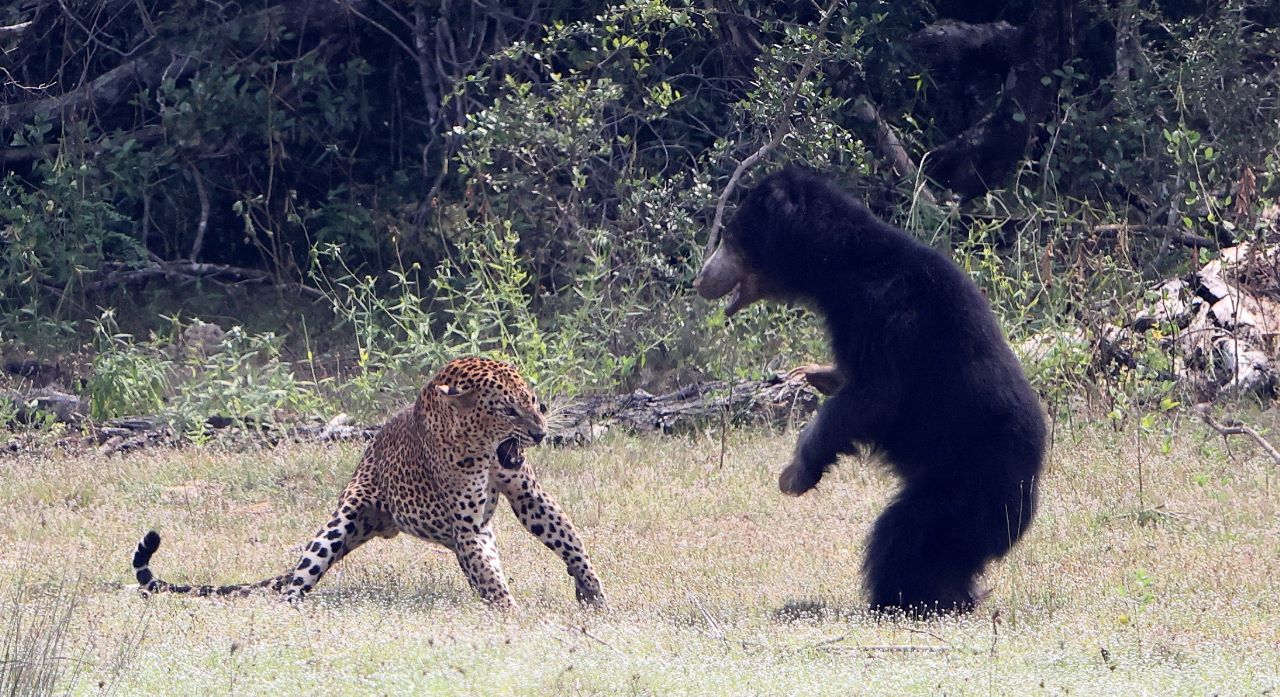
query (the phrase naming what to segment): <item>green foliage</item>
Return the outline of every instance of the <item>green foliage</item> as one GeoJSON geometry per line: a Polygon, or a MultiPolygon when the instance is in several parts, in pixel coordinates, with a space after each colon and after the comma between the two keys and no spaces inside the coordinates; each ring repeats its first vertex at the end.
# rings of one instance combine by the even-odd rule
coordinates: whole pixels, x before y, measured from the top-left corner
{"type": "Polygon", "coordinates": [[[429,300],[423,297],[418,274],[421,265],[414,264],[408,272],[396,270],[388,273],[382,284],[373,275],[360,275],[350,268],[337,245],[327,244],[315,247],[311,275],[325,291],[341,328],[350,333],[356,350],[354,370],[337,389],[344,408],[365,416],[387,410],[386,397],[396,402],[408,398],[417,387],[414,381],[444,362],[447,350],[435,337],[436,316],[428,309],[429,300]]]}
{"type": "MultiPolygon", "coordinates": [[[[702,350],[716,343],[734,343],[743,365],[759,369],[773,360],[773,347],[806,343],[795,335],[797,313],[781,310],[753,312],[729,333],[720,322],[687,322],[689,315],[706,312],[687,293],[701,250],[696,242],[700,213],[709,209],[715,193],[707,176],[671,171],[671,160],[685,144],[663,140],[672,123],[694,118],[680,82],[661,79],[680,59],[681,47],[692,40],[711,40],[705,14],[639,1],[613,9],[594,22],[557,24],[540,41],[516,44],[492,58],[503,78],[468,83],[453,98],[480,95],[487,104],[456,129],[458,170],[474,183],[466,200],[439,209],[436,220],[446,247],[434,266],[415,264],[388,271],[383,278],[354,271],[346,248],[324,244],[315,253],[315,277],[356,339],[358,373],[344,390],[349,405],[366,405],[386,390],[406,391],[448,357],[461,354],[486,354],[512,361],[544,391],[557,395],[604,388],[677,369],[692,374],[721,359],[702,350]]],[[[769,109],[772,94],[743,103],[741,109],[769,109]]],[[[820,149],[824,140],[796,139],[820,149]]]]}
{"type": "Polygon", "coordinates": [[[18,416],[18,405],[14,400],[4,399],[0,401],[0,429],[4,429],[15,423],[18,416]]]}
{"type": "MultiPolygon", "coordinates": [[[[587,4],[495,2],[468,11],[429,3],[364,7],[341,31],[293,25],[266,0],[230,5],[180,0],[161,9],[129,3],[102,23],[81,21],[82,5],[38,15],[17,41],[14,76],[31,84],[77,85],[156,51],[184,57],[141,88],[63,122],[42,116],[4,125],[9,158],[0,183],[0,333],[40,347],[91,339],[96,351],[87,385],[95,418],[158,409],[191,426],[224,410],[255,420],[317,409],[320,394],[364,415],[404,399],[445,359],[469,352],[512,360],[545,391],[558,394],[659,386],[706,376],[755,375],[825,353],[817,325],[805,311],[755,306],[729,322],[689,291],[716,200],[738,163],[783,130],[787,135],[738,185],[783,162],[804,162],[836,173],[890,219],[953,256],[982,286],[1043,395],[1057,405],[1083,390],[1125,413],[1167,398],[1170,366],[1157,341],[1135,347],[1142,369],[1104,365],[1090,354],[1113,316],[1125,314],[1152,279],[1183,273],[1204,261],[1160,238],[1093,234],[1107,223],[1136,223],[1213,240],[1265,236],[1275,227],[1263,213],[1280,195],[1280,120],[1275,99],[1280,16],[1255,2],[1232,0],[1190,15],[1180,3],[1080,5],[1096,27],[1075,58],[1042,77],[1058,98],[1009,184],[967,202],[949,201],[886,166],[882,127],[890,129],[916,164],[972,122],[978,92],[1000,92],[1000,75],[949,77],[903,51],[904,39],[937,18],[937,9],[922,3],[839,3],[824,26],[817,6],[642,0],[587,4]],[[115,306],[124,292],[160,299],[190,292],[182,273],[131,283],[129,272],[187,259],[235,266],[321,289],[334,321],[301,338],[291,313],[276,336],[243,331],[201,362],[128,335],[91,308],[115,306]],[[306,362],[281,361],[282,342],[306,343],[306,362]],[[867,121],[860,99],[878,105],[883,123],[867,121]]],[[[202,283],[200,293],[243,292],[220,276],[202,283]]],[[[22,107],[34,100],[7,81],[0,93],[22,107]]],[[[1025,18],[1025,2],[1004,9],[1015,22],[1025,18]]],[[[143,336],[159,319],[128,328],[143,336]]]]}
{"type": "Polygon", "coordinates": [[[139,17],[94,41],[126,43],[116,50],[146,49],[156,30],[190,44],[183,60],[207,63],[191,77],[171,70],[155,89],[139,91],[129,100],[133,119],[88,120],[54,126],[38,119],[13,132],[10,147],[49,154],[34,158],[31,168],[8,169],[0,185],[0,306],[6,322],[23,327],[38,322],[53,326],[66,317],[78,318],[103,294],[92,283],[164,259],[232,261],[295,277],[306,263],[310,243],[302,224],[309,221],[320,240],[334,239],[338,225],[361,233],[339,235],[354,253],[374,257],[383,249],[351,184],[356,160],[348,141],[369,124],[372,106],[362,83],[374,68],[361,56],[337,56],[331,44],[311,45],[253,18],[264,2],[234,8],[184,1],[158,14],[139,17]],[[206,239],[197,247],[197,219],[206,219],[206,239]]]}
{"type": "MultiPolygon", "coordinates": [[[[845,10],[835,19],[831,36],[818,36],[814,26],[775,20],[764,23],[765,30],[776,34],[776,40],[762,50],[755,63],[750,87],[744,96],[733,105],[737,122],[743,124],[735,141],[766,143],[783,120],[789,121],[797,137],[787,138],[773,157],[782,162],[803,162],[828,171],[868,174],[868,156],[862,141],[852,130],[852,100],[833,88],[834,72],[860,72],[868,47],[863,44],[864,33],[874,21],[845,10]],[[831,73],[819,69],[802,82],[796,83],[805,62],[831,67],[831,73]],[[782,113],[794,89],[795,95],[791,113],[782,113]]],[[[725,141],[725,147],[740,147],[740,142],[725,141]]]]}
{"type": "Polygon", "coordinates": [[[153,345],[137,342],[132,336],[118,331],[113,310],[106,310],[94,326],[97,341],[90,370],[83,392],[90,399],[90,416],[99,420],[124,416],[149,415],[160,412],[170,385],[170,363],[153,345]]]}
{"type": "Polygon", "coordinates": [[[182,326],[174,319],[175,344],[156,337],[144,342],[117,330],[114,312],[107,310],[95,324],[97,339],[91,371],[84,390],[90,401],[90,413],[95,420],[138,415],[158,415],[189,434],[198,438],[212,418],[248,427],[266,425],[285,418],[294,419],[323,414],[327,402],[318,385],[298,377],[304,369],[280,358],[282,339],[273,333],[249,333],[237,325],[226,331],[216,342],[189,345],[182,340],[182,326]]]}
{"type": "MultiPolygon", "coordinates": [[[[60,308],[68,293],[80,290],[85,275],[115,260],[139,260],[143,253],[136,240],[128,234],[127,218],[114,205],[111,187],[102,188],[102,169],[92,162],[61,156],[41,161],[34,172],[41,184],[35,188],[10,171],[0,183],[0,309],[19,318],[17,325],[42,323],[47,327],[57,327],[46,314],[51,303],[60,308]],[[56,301],[50,298],[51,290],[59,293],[56,301]]],[[[48,124],[35,124],[14,136],[14,145],[42,148],[52,136],[48,124]]]]}
{"type": "Polygon", "coordinates": [[[172,395],[168,412],[178,424],[188,429],[200,429],[207,418],[217,415],[248,426],[272,423],[281,415],[310,415],[319,411],[322,402],[310,384],[297,378],[288,363],[280,360],[281,338],[272,333],[249,334],[239,327],[231,327],[210,355],[192,351],[177,365],[177,375],[183,386],[172,395]]]}
{"type": "MultiPolygon", "coordinates": [[[[1280,152],[1280,108],[1273,97],[1277,89],[1274,59],[1280,49],[1280,27],[1256,3],[1234,0],[1201,15],[1180,17],[1175,9],[1125,1],[1104,15],[1117,32],[1116,71],[1099,82],[1083,72],[1082,66],[1069,64],[1059,68],[1061,109],[1059,118],[1046,126],[1054,135],[1053,161],[1045,163],[1052,182],[1068,182],[1073,192],[1099,199],[1115,191],[1118,201],[1151,207],[1167,205],[1168,221],[1199,232],[1235,231],[1240,221],[1224,214],[1234,202],[1243,168],[1271,171],[1280,152]]],[[[1269,184],[1262,188],[1273,200],[1278,191],[1269,184]]],[[[1248,200],[1245,210],[1256,210],[1257,200],[1248,200]]]]}

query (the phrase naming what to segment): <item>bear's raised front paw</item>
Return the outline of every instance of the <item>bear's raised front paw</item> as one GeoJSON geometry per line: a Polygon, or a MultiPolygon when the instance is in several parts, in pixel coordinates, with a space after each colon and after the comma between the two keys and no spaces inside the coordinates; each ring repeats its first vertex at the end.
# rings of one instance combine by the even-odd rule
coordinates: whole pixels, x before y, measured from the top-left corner
{"type": "Polygon", "coordinates": [[[784,377],[789,381],[803,379],[819,393],[828,396],[835,394],[844,385],[844,379],[834,365],[812,364],[806,364],[792,369],[784,377]]]}
{"type": "Polygon", "coordinates": [[[781,472],[779,479],[779,488],[782,493],[793,496],[800,496],[814,488],[821,478],[822,474],[821,470],[814,471],[807,467],[801,461],[794,461],[781,472]]]}

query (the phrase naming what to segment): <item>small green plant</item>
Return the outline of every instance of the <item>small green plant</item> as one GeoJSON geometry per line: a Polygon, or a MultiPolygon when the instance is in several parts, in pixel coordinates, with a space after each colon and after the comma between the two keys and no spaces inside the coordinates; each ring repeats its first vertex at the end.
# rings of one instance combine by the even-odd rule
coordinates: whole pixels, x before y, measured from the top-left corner
{"type": "Polygon", "coordinates": [[[95,346],[90,373],[84,389],[90,401],[90,414],[95,419],[106,419],[123,416],[156,414],[161,410],[170,387],[171,362],[154,346],[136,341],[134,337],[119,331],[113,310],[105,310],[93,324],[95,346]]]}
{"type": "Polygon", "coordinates": [[[209,417],[223,417],[237,424],[259,426],[277,421],[281,415],[309,415],[321,411],[322,400],[311,383],[298,379],[288,363],[280,360],[281,339],[273,333],[250,334],[237,326],[227,330],[216,350],[207,356],[197,353],[189,354],[177,371],[180,382],[170,400],[169,414],[176,424],[193,434],[199,435],[209,417]]]}
{"type": "MultiPolygon", "coordinates": [[[[238,326],[221,333],[220,339],[208,345],[185,345],[181,339],[172,346],[156,338],[143,342],[118,330],[113,310],[107,310],[94,324],[96,350],[92,363],[92,373],[85,384],[85,392],[91,400],[91,414],[97,420],[132,415],[160,415],[182,430],[195,442],[204,442],[210,435],[207,423],[213,416],[240,425],[263,425],[285,418],[297,419],[326,411],[322,394],[315,383],[299,378],[294,365],[281,359],[282,339],[273,333],[248,333],[238,326]]],[[[183,337],[182,324],[172,318],[174,337],[183,337]]]]}
{"type": "Polygon", "coordinates": [[[18,406],[14,400],[5,397],[0,399],[0,430],[8,429],[16,423],[18,412],[18,406]]]}
{"type": "Polygon", "coordinates": [[[1155,591],[1155,579],[1150,573],[1140,568],[1134,571],[1129,582],[1121,589],[1121,593],[1126,597],[1131,611],[1120,616],[1119,620],[1122,625],[1128,625],[1134,628],[1137,639],[1138,652],[1142,653],[1142,643],[1143,639],[1141,618],[1148,606],[1155,602],[1157,598],[1155,591]]]}
{"type": "Polygon", "coordinates": [[[320,244],[313,248],[310,276],[324,291],[337,319],[337,328],[348,331],[355,350],[355,369],[333,390],[343,409],[364,417],[374,417],[386,411],[392,403],[408,398],[421,381],[447,360],[447,349],[436,337],[438,321],[419,279],[421,265],[415,262],[406,270],[394,270],[380,277],[358,273],[349,266],[340,245],[320,244]]]}

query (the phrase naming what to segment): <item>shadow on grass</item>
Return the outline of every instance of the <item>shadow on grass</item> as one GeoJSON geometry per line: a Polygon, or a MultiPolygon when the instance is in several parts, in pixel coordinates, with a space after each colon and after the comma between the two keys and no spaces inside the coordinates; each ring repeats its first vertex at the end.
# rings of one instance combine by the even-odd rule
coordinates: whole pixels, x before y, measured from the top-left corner
{"type": "Polygon", "coordinates": [[[469,589],[428,576],[410,579],[380,578],[338,583],[318,588],[307,595],[305,603],[319,607],[350,608],[363,606],[384,609],[397,609],[415,611],[432,611],[444,609],[455,609],[472,601],[473,597],[469,589]]]}
{"type": "Polygon", "coordinates": [[[844,602],[836,604],[820,599],[802,598],[788,601],[769,613],[770,621],[781,624],[818,624],[834,621],[861,622],[875,622],[879,617],[871,612],[861,603],[844,602]]]}

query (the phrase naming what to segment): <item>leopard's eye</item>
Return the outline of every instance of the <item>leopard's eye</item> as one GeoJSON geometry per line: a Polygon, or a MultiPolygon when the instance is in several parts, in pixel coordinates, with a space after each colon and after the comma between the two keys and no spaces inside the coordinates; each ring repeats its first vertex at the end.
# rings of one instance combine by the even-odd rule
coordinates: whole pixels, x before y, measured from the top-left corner
{"type": "Polygon", "coordinates": [[[508,405],[503,407],[503,412],[508,416],[515,417],[519,415],[518,409],[508,405]]]}

